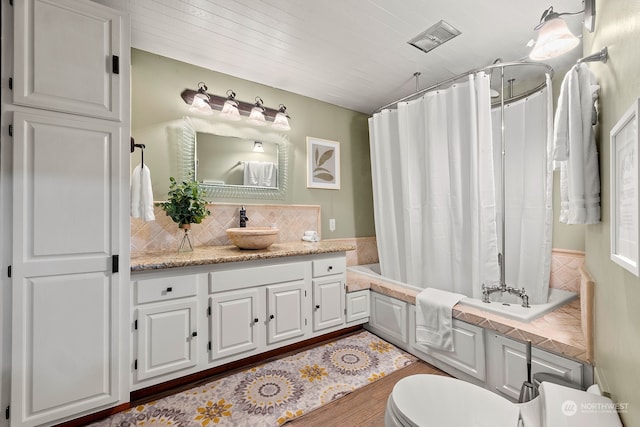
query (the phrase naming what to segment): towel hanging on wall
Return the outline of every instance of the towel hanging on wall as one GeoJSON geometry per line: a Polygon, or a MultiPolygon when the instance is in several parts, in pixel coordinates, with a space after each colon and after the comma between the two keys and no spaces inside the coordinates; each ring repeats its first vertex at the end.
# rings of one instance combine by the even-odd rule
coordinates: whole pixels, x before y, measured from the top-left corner
{"type": "Polygon", "coordinates": [[[559,222],[569,224],[592,224],[600,222],[600,183],[598,157],[593,126],[598,121],[594,105],[597,99],[599,86],[594,75],[585,63],[580,63],[571,68],[564,77],[561,87],[554,123],[554,168],[560,171],[560,186],[561,206],[559,222]]]}
{"type": "Polygon", "coordinates": [[[133,153],[135,148],[140,148],[141,152],[141,163],[133,170],[130,186],[130,213],[133,218],[141,218],[147,221],[151,221],[155,220],[152,187],[149,168],[144,163],[144,154],[145,144],[135,144],[134,138],[131,136],[131,152],[133,153]]]}

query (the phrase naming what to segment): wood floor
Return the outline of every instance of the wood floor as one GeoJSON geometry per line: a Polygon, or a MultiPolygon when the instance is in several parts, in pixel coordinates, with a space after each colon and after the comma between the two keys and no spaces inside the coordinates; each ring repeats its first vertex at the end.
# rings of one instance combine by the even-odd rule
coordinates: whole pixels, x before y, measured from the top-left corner
{"type": "Polygon", "coordinates": [[[384,415],[388,396],[397,382],[404,377],[416,374],[427,374],[448,375],[425,362],[419,361],[386,376],[375,382],[357,390],[342,398],[321,407],[307,414],[288,422],[285,426],[302,427],[316,426],[320,427],[333,426],[349,427],[356,426],[384,426],[384,415]]]}

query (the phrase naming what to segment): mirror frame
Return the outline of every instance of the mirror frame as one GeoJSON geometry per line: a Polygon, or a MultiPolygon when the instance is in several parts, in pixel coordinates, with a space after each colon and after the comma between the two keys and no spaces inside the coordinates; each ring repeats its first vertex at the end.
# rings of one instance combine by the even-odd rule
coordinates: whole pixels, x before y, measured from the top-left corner
{"type": "Polygon", "coordinates": [[[216,135],[274,143],[278,145],[278,188],[267,187],[232,185],[215,185],[201,184],[207,198],[234,198],[280,200],[285,198],[288,180],[288,169],[289,141],[287,135],[269,129],[239,125],[235,122],[223,121],[210,121],[193,117],[186,116],[183,118],[182,137],[178,144],[181,148],[182,158],[179,166],[181,178],[186,180],[196,167],[197,132],[208,133],[216,135]]]}

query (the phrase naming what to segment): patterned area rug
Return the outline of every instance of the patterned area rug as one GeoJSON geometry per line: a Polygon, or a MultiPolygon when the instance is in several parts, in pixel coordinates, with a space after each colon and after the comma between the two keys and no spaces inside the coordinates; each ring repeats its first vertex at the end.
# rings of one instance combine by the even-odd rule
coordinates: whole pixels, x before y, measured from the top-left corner
{"type": "Polygon", "coordinates": [[[227,426],[278,426],[379,379],[392,372],[416,361],[415,357],[370,333],[365,331],[357,334],[234,374],[177,394],[125,411],[93,425],[97,427],[116,426],[227,426]]]}

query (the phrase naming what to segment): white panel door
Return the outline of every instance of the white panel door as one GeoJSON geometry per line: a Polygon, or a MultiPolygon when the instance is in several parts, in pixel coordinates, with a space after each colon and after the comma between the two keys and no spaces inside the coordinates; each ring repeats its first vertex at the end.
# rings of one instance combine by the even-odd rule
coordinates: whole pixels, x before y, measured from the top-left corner
{"type": "Polygon", "coordinates": [[[328,277],[324,279],[313,279],[313,330],[316,331],[344,324],[344,307],[345,293],[342,275],[328,277]]]}
{"type": "Polygon", "coordinates": [[[422,343],[416,343],[416,327],[417,321],[416,316],[417,312],[414,305],[410,305],[410,312],[411,317],[410,328],[410,343],[413,348],[447,364],[484,382],[486,379],[485,346],[484,337],[484,329],[480,327],[455,319],[452,322],[452,332],[454,348],[452,352],[439,350],[422,343]]]}
{"type": "Polygon", "coordinates": [[[304,280],[268,286],[266,288],[268,305],[267,310],[268,321],[267,326],[267,344],[271,344],[297,337],[305,335],[305,321],[303,308],[305,299],[304,280]]]}
{"type": "Polygon", "coordinates": [[[171,302],[142,307],[137,310],[138,335],[137,340],[137,379],[141,380],[189,368],[197,364],[197,348],[196,301],[192,300],[171,302]]]}
{"type": "Polygon", "coordinates": [[[36,113],[14,112],[13,179],[13,253],[12,274],[13,294],[12,335],[12,425],[32,426],[108,405],[121,399],[121,366],[120,335],[122,281],[128,282],[128,273],[114,273],[113,257],[120,247],[119,211],[121,206],[120,185],[121,128],[113,123],[43,111],[36,113]]]}
{"type": "Polygon", "coordinates": [[[114,61],[118,62],[122,73],[128,73],[129,62],[128,33],[129,24],[128,17],[94,2],[78,0],[22,0],[15,2],[14,23],[15,38],[14,63],[14,104],[117,120],[122,120],[122,102],[129,97],[123,93],[129,90],[127,82],[114,68],[114,61]]]}
{"type": "MultiPolygon", "coordinates": [[[[518,399],[523,382],[527,380],[526,353],[526,346],[524,342],[513,340],[497,334],[493,334],[489,337],[488,348],[488,360],[492,362],[491,370],[492,374],[491,385],[495,391],[514,400],[518,399]]],[[[551,373],[559,376],[578,385],[582,385],[582,364],[533,347],[532,352],[532,375],[539,372],[551,373]]]]}
{"type": "Polygon", "coordinates": [[[260,324],[264,324],[264,319],[260,319],[258,305],[258,290],[254,288],[219,293],[210,297],[211,316],[210,321],[211,359],[214,360],[250,351],[257,349],[260,324]]]}
{"type": "Polygon", "coordinates": [[[404,344],[408,344],[408,311],[406,302],[375,292],[371,292],[371,315],[369,321],[370,326],[376,333],[380,333],[387,338],[404,344]]]}

